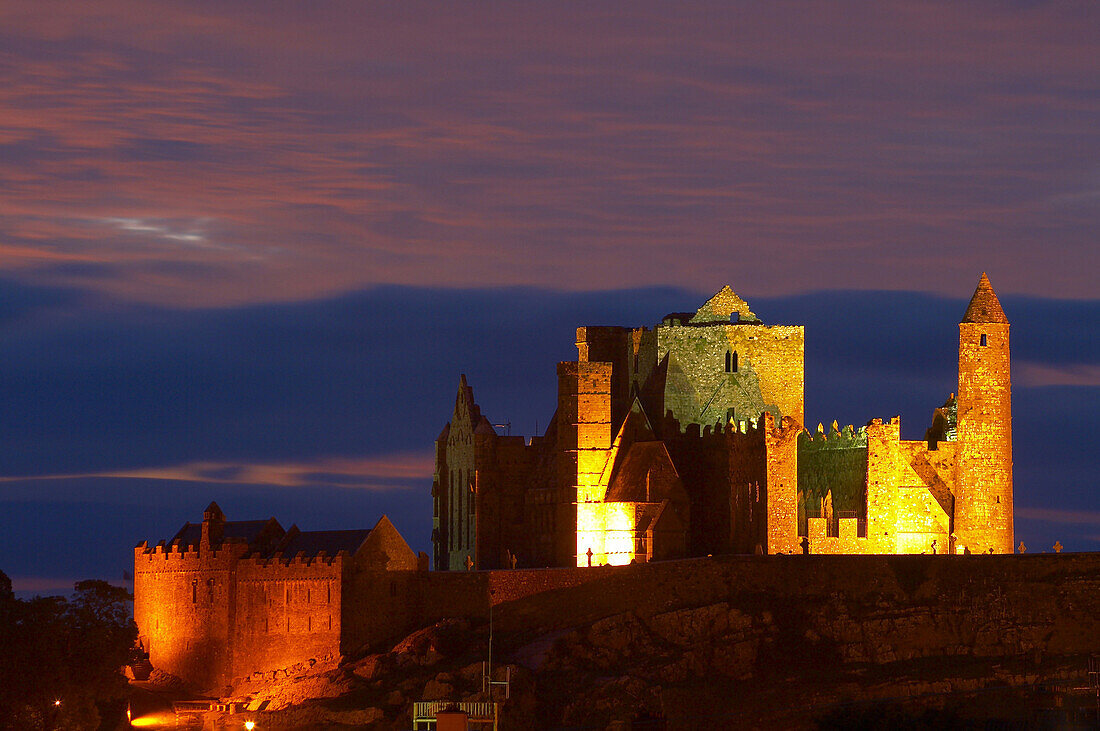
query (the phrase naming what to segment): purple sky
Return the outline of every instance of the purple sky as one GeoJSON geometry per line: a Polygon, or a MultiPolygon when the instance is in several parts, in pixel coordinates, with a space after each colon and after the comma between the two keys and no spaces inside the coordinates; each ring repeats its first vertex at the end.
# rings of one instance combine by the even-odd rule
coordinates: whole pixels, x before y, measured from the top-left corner
{"type": "Polygon", "coordinates": [[[647,3],[182,3],[106,0],[99,2],[5,2],[0,8],[0,260],[0,437],[0,498],[25,527],[0,540],[0,565],[24,592],[95,574],[99,564],[33,557],[19,548],[32,535],[62,543],[91,514],[126,534],[100,574],[113,575],[136,540],[165,538],[215,496],[232,518],[276,517],[316,528],[370,526],[382,510],[409,516],[397,525],[419,549],[431,440],[447,418],[459,371],[481,374],[473,385],[499,418],[545,424],[552,411],[553,360],[573,356],[571,327],[588,322],[653,325],[668,310],[693,308],[724,284],[836,339],[837,347],[807,351],[808,387],[840,389],[840,353],[883,348],[859,382],[872,385],[844,401],[821,395],[813,423],[851,407],[851,422],[901,412],[914,436],[952,386],[955,311],[986,269],[1016,327],[1018,503],[1046,522],[1079,530],[1066,545],[1093,549],[1100,536],[1100,499],[1091,497],[1091,439],[1063,452],[1049,429],[1100,405],[1100,356],[1091,342],[1100,326],[1100,5],[1093,2],[647,3]],[[901,357],[913,332],[933,345],[936,382],[919,387],[901,357]],[[1050,464],[1021,457],[1021,432],[1067,471],[1051,483],[1050,464]],[[521,314],[547,331],[529,342],[517,324],[521,314]],[[859,334],[873,323],[893,338],[867,343],[859,334]],[[927,324],[909,306],[934,309],[944,321],[927,324]],[[357,499],[355,525],[334,525],[357,499]],[[440,338],[463,357],[439,357],[440,338]],[[830,329],[829,306],[848,327],[830,329]],[[410,337],[414,324],[434,339],[410,337]]]}
{"type": "Polygon", "coordinates": [[[0,13],[0,185],[0,259],[7,270],[41,281],[73,283],[151,302],[195,305],[307,298],[384,283],[442,286],[531,285],[579,290],[665,284],[712,292],[734,273],[741,287],[766,295],[830,288],[907,289],[957,295],[985,268],[1003,293],[1094,298],[1100,172],[1100,6],[1082,3],[577,3],[262,3],[108,2],[6,3],[0,13]]]}

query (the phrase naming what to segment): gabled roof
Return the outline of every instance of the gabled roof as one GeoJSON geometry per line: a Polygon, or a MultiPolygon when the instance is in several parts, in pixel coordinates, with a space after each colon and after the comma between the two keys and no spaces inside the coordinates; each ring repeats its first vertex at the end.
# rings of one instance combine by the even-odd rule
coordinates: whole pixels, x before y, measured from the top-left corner
{"type": "Polygon", "coordinates": [[[606,502],[626,502],[649,503],[677,497],[683,489],[679,477],[664,443],[659,441],[637,442],[630,445],[625,457],[613,474],[605,496],[606,502]]]}
{"type": "Polygon", "coordinates": [[[328,556],[334,556],[344,550],[350,555],[354,555],[372,531],[368,529],[317,531],[300,531],[294,525],[270,553],[281,553],[285,559],[292,558],[303,552],[305,558],[313,558],[323,551],[328,556]]]}
{"type": "MultiPolygon", "coordinates": [[[[239,521],[228,521],[221,523],[219,543],[227,541],[237,541],[245,543],[251,546],[271,523],[279,524],[272,518],[267,520],[239,521]]],[[[179,540],[180,550],[194,550],[198,548],[201,538],[202,525],[188,522],[170,539],[169,544],[179,540]]]]}
{"type": "Polygon", "coordinates": [[[729,323],[731,314],[735,312],[739,313],[739,320],[745,322],[759,322],[758,318],[751,310],[746,302],[742,299],[727,285],[714,295],[705,303],[699,309],[690,322],[694,324],[711,323],[729,323]]]}
{"type": "Polygon", "coordinates": [[[983,272],[961,323],[997,323],[1008,324],[1007,318],[985,272],[983,272]]]}

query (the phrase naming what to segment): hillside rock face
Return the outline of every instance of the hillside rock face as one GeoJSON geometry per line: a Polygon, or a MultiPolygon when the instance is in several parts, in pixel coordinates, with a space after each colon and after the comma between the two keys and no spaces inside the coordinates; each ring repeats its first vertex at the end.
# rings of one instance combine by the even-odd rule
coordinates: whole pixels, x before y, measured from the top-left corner
{"type": "MultiPolygon", "coordinates": [[[[1038,684],[1084,685],[1088,656],[1100,653],[1100,554],[1016,556],[732,557],[661,563],[607,571],[607,579],[511,601],[494,607],[494,663],[511,665],[513,695],[504,708],[504,728],[615,727],[643,717],[664,716],[670,728],[686,729],[728,724],[750,728],[811,727],[879,699],[921,710],[931,708],[972,718],[1023,719],[1038,684]]],[[[409,728],[412,701],[433,698],[478,700],[488,627],[451,621],[413,634],[390,652],[366,656],[331,672],[342,697],[323,702],[333,711],[328,727],[340,728],[337,710],[372,709],[372,728],[409,728]]],[[[264,728],[293,728],[297,707],[282,727],[274,715],[264,728]]],[[[325,716],[311,715],[315,727],[325,716]]]]}

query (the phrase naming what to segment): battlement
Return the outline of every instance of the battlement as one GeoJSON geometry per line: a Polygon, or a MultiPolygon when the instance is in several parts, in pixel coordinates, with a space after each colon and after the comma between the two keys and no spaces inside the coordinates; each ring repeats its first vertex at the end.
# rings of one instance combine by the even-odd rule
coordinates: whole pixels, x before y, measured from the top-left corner
{"type": "Polygon", "coordinates": [[[291,556],[278,552],[268,556],[256,554],[243,556],[239,562],[239,566],[245,566],[259,569],[291,566],[300,567],[323,566],[339,566],[350,557],[350,553],[342,550],[333,555],[327,555],[325,551],[321,551],[315,555],[309,557],[302,550],[291,556]]]}
{"type": "Polygon", "coordinates": [[[181,564],[214,563],[238,558],[247,551],[247,544],[242,541],[227,541],[217,548],[203,551],[197,546],[186,544],[181,545],[179,541],[168,542],[162,539],[154,546],[150,547],[147,541],[143,541],[135,547],[135,566],[140,565],[139,561],[144,561],[151,564],[155,561],[160,560],[181,564]]]}
{"type": "Polygon", "coordinates": [[[799,449],[807,451],[833,449],[867,448],[867,427],[856,428],[851,425],[840,428],[838,422],[834,420],[827,431],[823,424],[819,423],[815,432],[804,429],[799,436],[799,449]]]}
{"type": "Polygon", "coordinates": [[[861,517],[841,516],[833,519],[836,530],[836,535],[829,535],[829,519],[825,517],[811,517],[807,519],[808,526],[807,537],[809,554],[847,554],[867,552],[869,541],[865,534],[859,536],[861,529],[865,532],[865,527],[861,527],[861,523],[866,523],[861,517]]]}

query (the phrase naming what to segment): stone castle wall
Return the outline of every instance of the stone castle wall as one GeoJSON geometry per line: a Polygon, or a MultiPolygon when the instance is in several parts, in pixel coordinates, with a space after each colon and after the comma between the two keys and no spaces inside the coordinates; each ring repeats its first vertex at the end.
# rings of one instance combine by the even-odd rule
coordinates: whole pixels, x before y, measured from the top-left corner
{"type": "Polygon", "coordinates": [[[317,658],[339,654],[342,623],[344,556],[304,561],[298,558],[292,560],[248,558],[238,563],[232,662],[226,671],[229,677],[234,678],[274,669],[288,667],[306,658],[317,658]]]}
{"type": "Polygon", "coordinates": [[[179,677],[191,679],[199,686],[208,687],[224,681],[224,670],[231,666],[230,639],[236,610],[236,586],[235,565],[244,547],[230,544],[216,552],[180,551],[172,546],[158,546],[146,554],[142,545],[135,550],[134,595],[134,618],[140,632],[139,641],[150,654],[150,661],[154,666],[179,677]]]}

